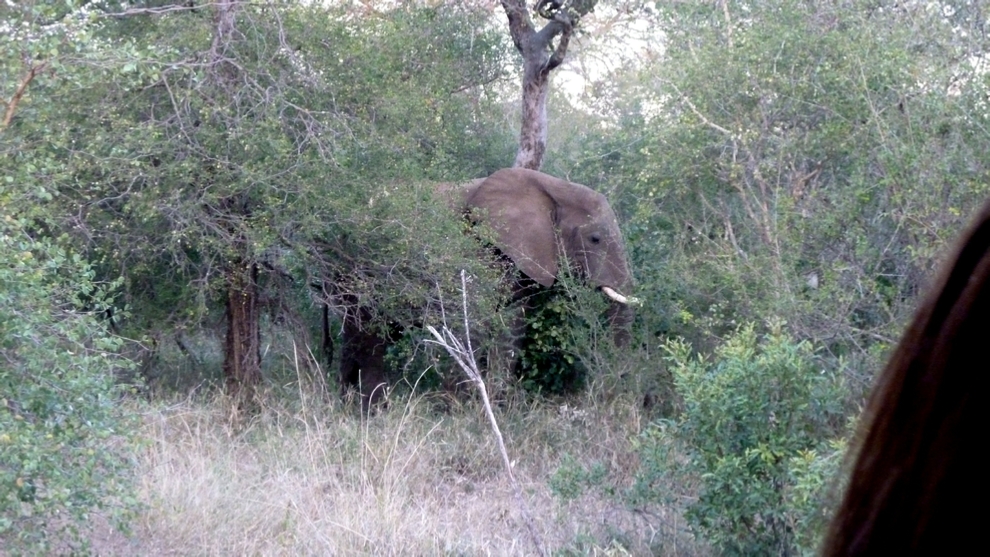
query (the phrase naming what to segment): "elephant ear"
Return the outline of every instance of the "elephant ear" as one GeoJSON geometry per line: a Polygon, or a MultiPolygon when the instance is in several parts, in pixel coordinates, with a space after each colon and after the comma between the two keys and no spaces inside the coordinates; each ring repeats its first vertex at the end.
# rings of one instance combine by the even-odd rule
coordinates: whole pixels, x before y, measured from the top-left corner
{"type": "Polygon", "coordinates": [[[521,169],[505,169],[497,172],[479,184],[466,200],[466,207],[473,212],[475,218],[491,226],[496,234],[496,246],[511,259],[521,271],[541,285],[549,287],[555,282],[558,266],[558,248],[555,230],[555,204],[538,181],[542,174],[521,169]]]}

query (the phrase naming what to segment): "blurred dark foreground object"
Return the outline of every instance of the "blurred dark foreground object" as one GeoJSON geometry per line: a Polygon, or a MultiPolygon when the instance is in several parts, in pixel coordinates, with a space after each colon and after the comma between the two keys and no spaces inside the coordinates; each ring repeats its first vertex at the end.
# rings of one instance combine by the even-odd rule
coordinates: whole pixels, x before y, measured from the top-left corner
{"type": "Polygon", "coordinates": [[[988,542],[986,487],[989,473],[983,451],[989,436],[985,411],[990,411],[990,398],[986,388],[990,365],[990,202],[984,206],[961,239],[916,314],[879,379],[870,398],[857,440],[858,448],[846,492],[827,533],[821,554],[830,557],[857,555],[969,555],[988,542]],[[986,404],[982,412],[976,406],[986,404]]]}

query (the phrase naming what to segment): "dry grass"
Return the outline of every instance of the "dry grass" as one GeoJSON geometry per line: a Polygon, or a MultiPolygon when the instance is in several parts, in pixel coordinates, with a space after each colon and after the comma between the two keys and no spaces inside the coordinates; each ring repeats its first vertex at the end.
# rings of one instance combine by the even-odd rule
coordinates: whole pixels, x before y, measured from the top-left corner
{"type": "MultiPolygon", "coordinates": [[[[432,399],[414,398],[363,421],[352,408],[326,398],[307,401],[295,409],[265,408],[249,419],[232,416],[227,400],[159,405],[144,418],[149,442],[139,460],[139,490],[148,507],[138,521],[132,538],[97,538],[95,550],[102,555],[534,555],[481,406],[471,401],[440,412],[432,399]]],[[[611,486],[629,485],[638,465],[630,443],[641,427],[638,405],[623,402],[593,403],[590,397],[576,407],[544,403],[504,407],[497,412],[518,480],[549,554],[692,555],[699,550],[685,530],[679,512],[656,509],[634,512],[596,488],[567,503],[553,497],[548,483],[566,453],[580,462],[606,464],[611,486]]]]}

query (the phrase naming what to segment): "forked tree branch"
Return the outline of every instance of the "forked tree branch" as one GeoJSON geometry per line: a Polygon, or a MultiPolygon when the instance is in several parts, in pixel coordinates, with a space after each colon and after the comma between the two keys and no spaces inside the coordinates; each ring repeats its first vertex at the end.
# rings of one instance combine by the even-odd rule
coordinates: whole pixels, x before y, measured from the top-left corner
{"type": "Polygon", "coordinates": [[[462,293],[462,310],[464,321],[464,343],[444,324],[441,332],[432,326],[425,327],[437,340],[426,340],[444,348],[455,360],[480,393],[485,410],[496,439],[501,456],[526,526],[534,547],[539,555],[545,555],[544,546],[523,496],[522,491],[512,472],[512,465],[508,455],[500,429],[495,418],[485,385],[471,347],[467,303],[466,272],[461,269],[462,293]]]}

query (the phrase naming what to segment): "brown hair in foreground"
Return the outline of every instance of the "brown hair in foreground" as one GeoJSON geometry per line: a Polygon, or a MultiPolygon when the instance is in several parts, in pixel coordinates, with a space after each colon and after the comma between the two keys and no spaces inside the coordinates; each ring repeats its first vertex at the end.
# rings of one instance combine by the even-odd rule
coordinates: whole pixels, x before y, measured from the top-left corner
{"type": "Polygon", "coordinates": [[[981,450],[988,439],[986,414],[990,409],[985,387],[990,364],[990,202],[984,206],[958,244],[954,258],[947,261],[941,275],[925,299],[889,361],[870,398],[847,490],[833,519],[823,547],[823,556],[953,554],[973,551],[986,543],[989,531],[983,531],[986,515],[986,472],[981,450]],[[981,411],[976,408],[981,404],[988,405],[981,411]]]}

